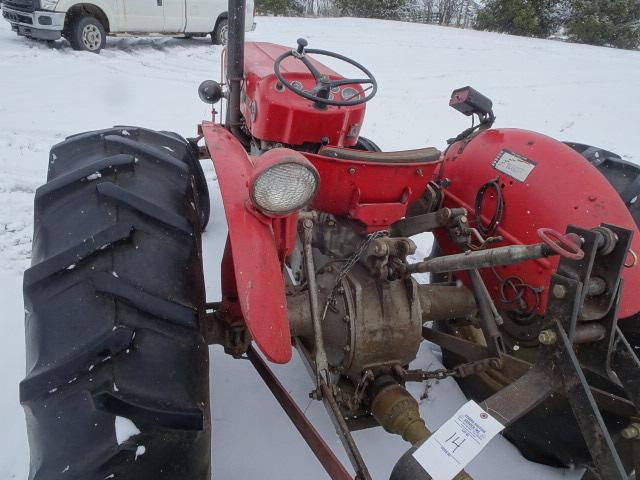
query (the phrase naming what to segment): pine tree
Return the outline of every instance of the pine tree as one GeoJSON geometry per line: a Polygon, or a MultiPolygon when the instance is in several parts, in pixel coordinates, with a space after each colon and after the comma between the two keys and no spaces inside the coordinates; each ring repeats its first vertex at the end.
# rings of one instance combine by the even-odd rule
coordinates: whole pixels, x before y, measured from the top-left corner
{"type": "Polygon", "coordinates": [[[631,49],[640,47],[640,0],[571,0],[571,15],[567,25],[567,31],[570,38],[578,42],[596,45],[608,45],[623,48],[631,49]]]}
{"type": "Polygon", "coordinates": [[[479,11],[476,20],[475,28],[527,36],[546,37],[555,32],[562,21],[561,0],[487,0],[479,11]]]}

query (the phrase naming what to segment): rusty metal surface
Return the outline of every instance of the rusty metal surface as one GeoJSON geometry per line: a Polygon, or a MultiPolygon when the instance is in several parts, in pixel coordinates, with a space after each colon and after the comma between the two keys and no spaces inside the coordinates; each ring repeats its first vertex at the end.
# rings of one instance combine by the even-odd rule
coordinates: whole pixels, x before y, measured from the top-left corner
{"type": "Polygon", "coordinates": [[[420,417],[419,406],[415,398],[394,378],[388,375],[379,377],[374,384],[376,393],[371,404],[371,412],[380,425],[388,432],[399,435],[414,446],[432,434],[427,428],[424,420],[420,417]]]}
{"type": "MultiPolygon", "coordinates": [[[[461,356],[471,361],[479,360],[490,356],[485,346],[454,336],[425,327],[423,329],[423,337],[427,340],[432,342],[440,346],[444,349],[461,356]]],[[[605,410],[623,416],[632,416],[636,414],[635,408],[632,402],[624,398],[597,388],[591,386],[591,391],[598,405],[605,410]]],[[[507,376],[516,379],[526,373],[533,368],[533,364],[513,356],[506,354],[501,357],[502,367],[501,372],[507,376]]]]}
{"type": "Polygon", "coordinates": [[[563,390],[569,401],[597,470],[601,477],[610,480],[627,480],[628,477],[614,443],[608,431],[574,351],[573,346],[562,325],[560,320],[556,320],[554,327],[560,339],[558,343],[556,362],[563,384],[563,390]]]}
{"type": "Polygon", "coordinates": [[[554,254],[547,245],[543,243],[537,244],[525,245],[512,245],[483,250],[472,251],[438,257],[413,264],[408,269],[408,273],[442,273],[515,264],[528,260],[544,258],[554,254]]]}
{"type": "Polygon", "coordinates": [[[308,285],[308,292],[314,344],[315,373],[316,381],[316,387],[319,387],[324,378],[328,378],[329,372],[328,362],[324,344],[324,334],[321,323],[322,321],[316,281],[316,270],[312,250],[312,241],[314,221],[306,217],[303,221],[303,245],[304,257],[306,268],[306,278],[308,285]]]}
{"type": "Polygon", "coordinates": [[[498,314],[494,304],[486,289],[486,287],[477,269],[473,269],[468,272],[471,281],[471,285],[476,302],[478,306],[478,319],[491,356],[501,356],[504,351],[503,339],[498,327],[498,317],[502,321],[498,314]]]}
{"type": "MultiPolygon", "coordinates": [[[[418,300],[417,285],[413,280],[403,281],[381,282],[370,276],[364,267],[358,264],[348,274],[337,291],[335,299],[322,321],[324,345],[330,367],[357,383],[366,370],[395,365],[406,365],[414,359],[420,344],[422,319],[418,300]]],[[[313,333],[308,305],[304,304],[302,293],[288,297],[288,310],[290,321],[297,335],[309,340],[313,340],[309,335],[313,333]]],[[[336,271],[324,269],[317,276],[320,300],[324,302],[335,281],[336,271]]]]}
{"type": "Polygon", "coordinates": [[[305,415],[252,346],[247,350],[247,355],[254,367],[283,409],[300,433],[332,480],[353,480],[352,476],[345,468],[315,428],[309,421],[305,415]]]}
{"type": "Polygon", "coordinates": [[[334,396],[331,387],[325,383],[321,384],[322,399],[331,419],[334,424],[337,433],[345,449],[356,472],[356,480],[371,480],[371,477],[357,446],[349,430],[334,396]]]}
{"type": "Polygon", "coordinates": [[[540,368],[534,368],[526,373],[506,387],[500,390],[479,405],[504,425],[507,426],[519,419],[538,405],[557,389],[560,388],[560,383],[549,377],[548,371],[540,368]]]}
{"type": "Polygon", "coordinates": [[[391,232],[393,236],[398,236],[409,237],[424,232],[431,231],[437,228],[446,226],[450,221],[452,217],[459,215],[466,215],[466,210],[461,208],[455,209],[443,208],[434,212],[426,213],[407,217],[394,223],[391,228],[391,232]]]}
{"type": "Polygon", "coordinates": [[[441,284],[420,284],[418,288],[419,299],[422,312],[422,318],[423,322],[435,320],[448,320],[454,318],[464,318],[474,316],[477,312],[477,306],[472,292],[467,288],[461,285],[441,284]]]}
{"type": "MultiPolygon", "coordinates": [[[[386,273],[399,261],[404,261],[407,254],[415,245],[407,239],[389,238],[386,233],[358,234],[353,222],[337,219],[330,215],[318,215],[313,224],[303,229],[303,256],[297,261],[304,266],[304,276],[297,279],[300,288],[291,288],[287,300],[287,311],[293,336],[302,338],[307,348],[316,347],[310,353],[316,365],[326,363],[315,358],[319,349],[324,350],[329,368],[334,375],[349,379],[355,389],[368,369],[378,376],[378,369],[388,369],[396,365],[406,365],[414,359],[422,339],[421,334],[422,318],[417,283],[412,279],[388,281],[386,273]],[[319,305],[321,312],[319,318],[320,330],[313,326],[319,305]],[[318,346],[317,329],[322,337],[322,347],[318,346]],[[309,239],[312,230],[311,246],[309,239]]],[[[451,302],[444,306],[437,306],[439,313],[451,306],[451,302]]],[[[338,402],[343,406],[344,395],[337,395],[338,402]]]]}

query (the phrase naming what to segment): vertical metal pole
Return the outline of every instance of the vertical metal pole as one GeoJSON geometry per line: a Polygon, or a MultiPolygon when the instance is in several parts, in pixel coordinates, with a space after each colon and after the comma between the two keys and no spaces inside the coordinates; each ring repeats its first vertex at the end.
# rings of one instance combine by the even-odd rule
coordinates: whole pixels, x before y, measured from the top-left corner
{"type": "Polygon", "coordinates": [[[314,333],[315,345],[315,361],[317,394],[321,394],[320,387],[322,383],[329,373],[328,363],[324,346],[323,333],[321,323],[321,314],[318,299],[318,291],[315,274],[315,268],[312,250],[312,236],[313,222],[310,218],[303,219],[303,248],[309,293],[310,305],[314,333]]]}
{"type": "Polygon", "coordinates": [[[241,138],[243,135],[240,128],[241,124],[240,102],[242,83],[244,75],[244,51],[245,29],[245,13],[246,7],[245,0],[229,0],[228,9],[228,23],[229,29],[227,49],[227,80],[229,84],[229,97],[227,121],[227,127],[236,137],[241,138]]]}

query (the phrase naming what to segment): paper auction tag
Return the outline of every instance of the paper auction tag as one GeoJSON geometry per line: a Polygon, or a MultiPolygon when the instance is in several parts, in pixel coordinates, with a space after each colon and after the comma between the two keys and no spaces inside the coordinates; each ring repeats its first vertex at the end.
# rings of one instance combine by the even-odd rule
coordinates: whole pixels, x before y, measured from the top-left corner
{"type": "Polygon", "coordinates": [[[430,476],[435,480],[451,480],[485,447],[494,436],[504,429],[503,425],[485,411],[475,401],[469,401],[464,405],[426,441],[413,453],[414,457],[430,476]]]}

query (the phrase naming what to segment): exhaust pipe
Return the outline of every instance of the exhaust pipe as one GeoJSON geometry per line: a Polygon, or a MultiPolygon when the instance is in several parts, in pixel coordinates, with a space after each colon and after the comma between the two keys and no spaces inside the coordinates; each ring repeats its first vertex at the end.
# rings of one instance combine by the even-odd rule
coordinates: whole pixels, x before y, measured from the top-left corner
{"type": "Polygon", "coordinates": [[[240,103],[242,83],[244,76],[244,57],[245,23],[246,5],[245,0],[229,0],[228,7],[228,25],[229,27],[227,49],[227,79],[229,86],[229,96],[227,114],[227,128],[237,139],[242,139],[244,135],[241,129],[241,120],[240,103]]]}

